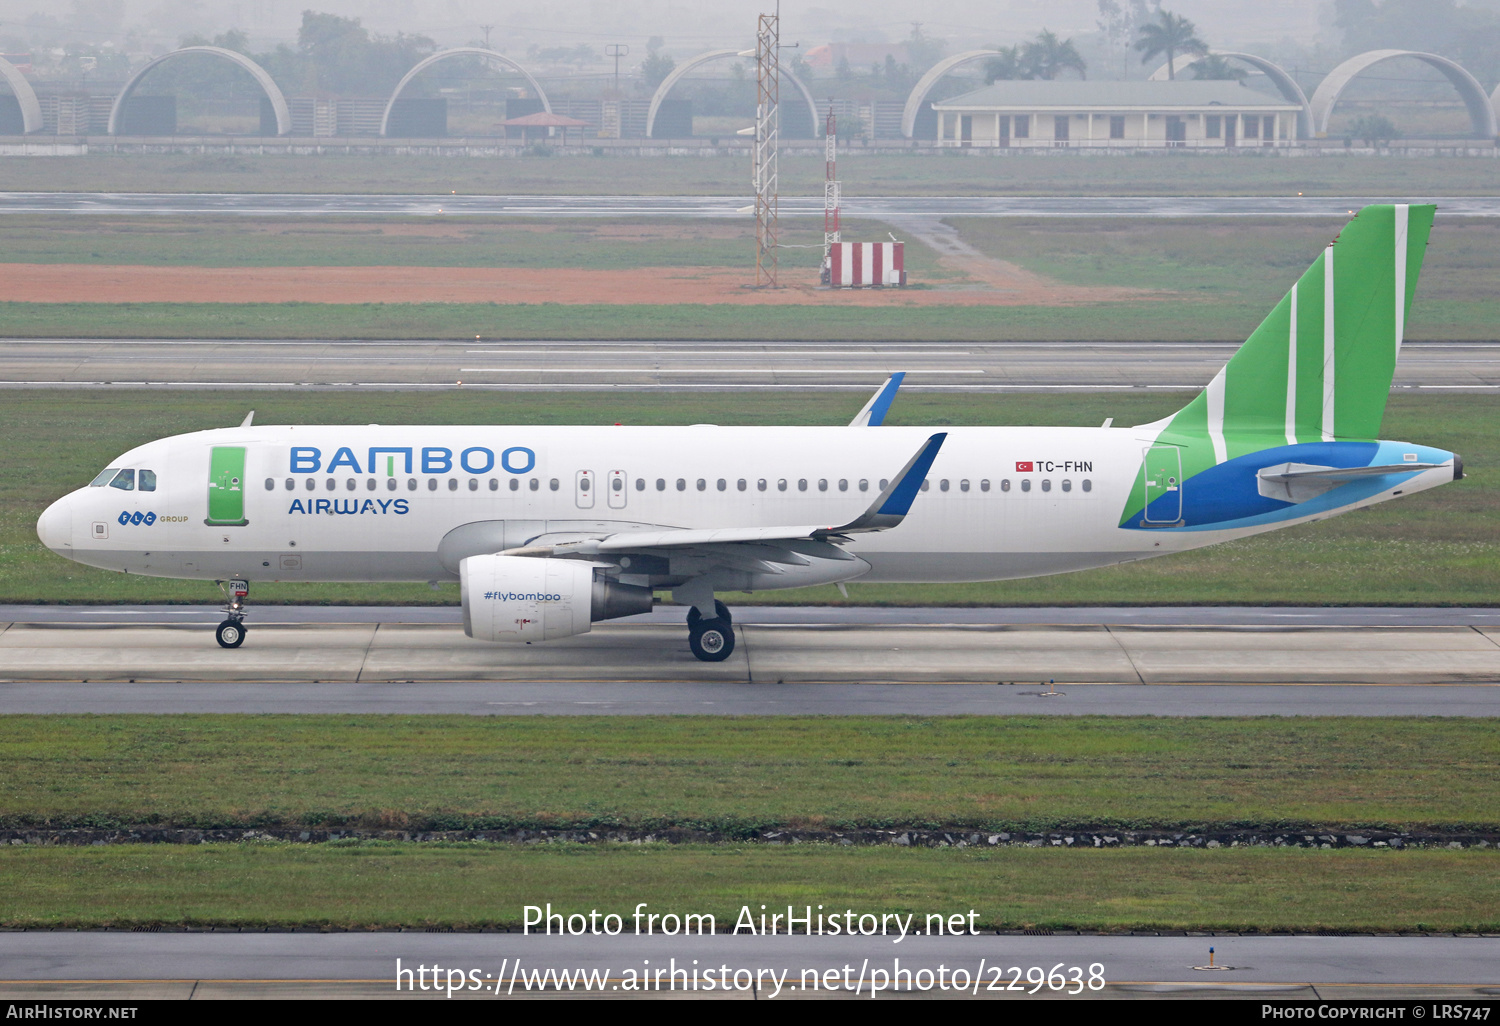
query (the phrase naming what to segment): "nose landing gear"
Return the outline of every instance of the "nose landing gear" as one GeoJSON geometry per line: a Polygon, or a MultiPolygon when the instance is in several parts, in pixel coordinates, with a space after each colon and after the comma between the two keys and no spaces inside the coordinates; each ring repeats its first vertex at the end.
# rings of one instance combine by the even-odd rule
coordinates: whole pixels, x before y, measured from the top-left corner
{"type": "Polygon", "coordinates": [[[714,604],[716,616],[712,618],[704,618],[695,607],[690,607],[687,616],[690,648],[695,657],[702,661],[711,662],[723,661],[731,655],[735,646],[735,636],[731,612],[723,602],[716,599],[714,604]]]}
{"type": "Polygon", "coordinates": [[[247,629],[244,624],[245,615],[244,600],[248,594],[248,582],[243,580],[232,580],[227,582],[221,581],[217,582],[225,596],[225,611],[226,619],[217,626],[215,633],[217,642],[221,647],[231,649],[240,647],[244,640],[247,629]]]}

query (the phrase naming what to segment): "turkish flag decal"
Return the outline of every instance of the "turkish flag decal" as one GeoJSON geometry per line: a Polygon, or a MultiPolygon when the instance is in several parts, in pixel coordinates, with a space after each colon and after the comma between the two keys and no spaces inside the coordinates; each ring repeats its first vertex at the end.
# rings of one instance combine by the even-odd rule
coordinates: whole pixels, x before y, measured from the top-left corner
{"type": "Polygon", "coordinates": [[[1023,462],[1019,461],[1016,464],[1016,472],[1034,472],[1034,466],[1032,461],[1027,461],[1023,462]]]}

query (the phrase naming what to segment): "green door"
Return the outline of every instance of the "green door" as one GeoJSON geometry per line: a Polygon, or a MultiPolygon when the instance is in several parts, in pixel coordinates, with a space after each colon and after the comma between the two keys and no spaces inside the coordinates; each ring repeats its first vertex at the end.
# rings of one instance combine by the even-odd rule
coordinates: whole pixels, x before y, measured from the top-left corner
{"type": "Polygon", "coordinates": [[[1145,450],[1144,496],[1145,501],[1144,520],[1151,523],[1175,523],[1181,519],[1181,469],[1180,450],[1174,446],[1151,446],[1145,450]]]}
{"type": "Polygon", "coordinates": [[[248,522],[244,515],[245,447],[212,447],[208,487],[208,516],[205,523],[211,526],[245,526],[248,522]]]}

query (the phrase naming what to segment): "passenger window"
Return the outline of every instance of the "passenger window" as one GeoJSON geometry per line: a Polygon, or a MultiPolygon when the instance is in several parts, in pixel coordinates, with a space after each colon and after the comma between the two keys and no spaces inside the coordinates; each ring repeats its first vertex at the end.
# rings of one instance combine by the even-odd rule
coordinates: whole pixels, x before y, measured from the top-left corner
{"type": "Polygon", "coordinates": [[[265,487],[267,491],[273,491],[275,487],[275,482],[273,478],[267,478],[265,481],[265,487]]]}
{"type": "Polygon", "coordinates": [[[477,491],[479,486],[479,481],[475,478],[470,478],[468,484],[469,491],[477,491]]]}
{"type": "Polygon", "coordinates": [[[372,491],[377,488],[377,480],[372,477],[367,479],[367,490],[372,491]]]}
{"type": "Polygon", "coordinates": [[[706,490],[706,483],[705,479],[696,479],[696,487],[699,492],[706,490]]]}
{"type": "Polygon", "coordinates": [[[847,479],[840,479],[838,483],[838,487],[839,491],[843,492],[848,490],[848,483],[847,479]]]}
{"type": "Polygon", "coordinates": [[[746,479],[738,479],[737,484],[738,490],[742,492],[747,490],[747,483],[746,479]]]}
{"type": "Polygon", "coordinates": [[[680,478],[676,480],[676,487],[678,491],[686,491],[686,480],[680,478]]]}
{"type": "Polygon", "coordinates": [[[859,491],[864,492],[868,490],[868,479],[859,479],[858,486],[859,491]]]}
{"type": "Polygon", "coordinates": [[[458,482],[456,478],[450,478],[448,481],[448,490],[455,491],[458,489],[458,482]]]}
{"type": "Polygon", "coordinates": [[[509,488],[511,491],[515,491],[519,490],[520,482],[518,478],[511,478],[509,481],[509,488]]]}
{"type": "Polygon", "coordinates": [[[768,484],[766,479],[758,479],[757,484],[757,489],[762,492],[767,490],[768,484]]]}
{"type": "Polygon", "coordinates": [[[930,480],[924,479],[921,485],[921,491],[925,492],[929,490],[931,484],[930,480]]]}
{"type": "Polygon", "coordinates": [[[620,492],[624,490],[624,479],[617,477],[611,479],[611,487],[613,491],[620,492]]]}
{"type": "Polygon", "coordinates": [[[386,484],[387,490],[392,491],[396,490],[398,486],[397,480],[393,477],[386,479],[386,484]]]}
{"type": "Polygon", "coordinates": [[[287,478],[285,481],[285,489],[289,491],[294,489],[295,481],[291,478],[287,478]]]}
{"type": "Polygon", "coordinates": [[[826,492],[828,488],[828,483],[827,479],[819,479],[818,484],[818,490],[826,492]]]}
{"type": "Polygon", "coordinates": [[[1051,488],[1051,483],[1050,479],[1043,479],[1041,483],[1041,490],[1044,492],[1050,492],[1051,488]]]}
{"type": "Polygon", "coordinates": [[[879,487],[882,492],[888,487],[888,479],[879,479],[879,487]]]}
{"type": "Polygon", "coordinates": [[[308,478],[306,481],[306,490],[310,491],[314,491],[316,487],[316,483],[314,479],[308,478]]]}
{"type": "Polygon", "coordinates": [[[665,479],[658,478],[656,482],[656,487],[658,491],[664,491],[666,488],[666,483],[665,479]]]}
{"type": "Polygon", "coordinates": [[[549,486],[550,490],[555,491],[559,490],[559,480],[555,478],[549,479],[549,486]]]}
{"type": "Polygon", "coordinates": [[[154,491],[156,487],[156,473],[151,470],[140,470],[138,477],[138,482],[139,490],[144,491],[154,491]]]}
{"type": "Polygon", "coordinates": [[[531,478],[529,481],[529,489],[532,491],[538,491],[540,486],[540,481],[536,478],[531,478]]]}
{"type": "Polygon", "coordinates": [[[95,479],[91,482],[90,487],[103,487],[110,483],[114,477],[118,472],[118,468],[107,468],[98,474],[95,479]]]}
{"type": "Polygon", "coordinates": [[[590,479],[586,477],[581,477],[578,481],[578,486],[580,491],[585,493],[589,491],[591,487],[590,479]]]}
{"type": "Polygon", "coordinates": [[[497,491],[499,487],[499,481],[495,478],[491,478],[489,481],[489,490],[493,491],[497,491]]]}
{"type": "Polygon", "coordinates": [[[990,489],[990,481],[987,479],[982,479],[980,483],[980,490],[987,493],[990,489]]]}
{"type": "Polygon", "coordinates": [[[787,490],[787,479],[778,479],[777,486],[779,491],[783,491],[783,492],[787,490]]]}
{"type": "Polygon", "coordinates": [[[950,483],[948,479],[941,479],[940,484],[940,490],[945,492],[949,491],[950,483]]]}
{"type": "Polygon", "coordinates": [[[1021,482],[1021,490],[1028,493],[1031,489],[1031,479],[1023,479],[1021,482]]]}
{"type": "Polygon", "coordinates": [[[110,483],[110,487],[128,491],[135,489],[135,471],[130,469],[125,469],[119,471],[110,483]]]}
{"type": "Polygon", "coordinates": [[[418,487],[417,479],[413,478],[408,479],[407,487],[408,491],[415,491],[418,487]]]}
{"type": "Polygon", "coordinates": [[[1063,492],[1070,492],[1072,487],[1071,481],[1067,479],[1063,479],[1061,482],[1061,488],[1063,492]]]}
{"type": "Polygon", "coordinates": [[[355,490],[356,486],[356,482],[354,478],[350,478],[346,480],[346,490],[351,491],[355,490]]]}
{"type": "Polygon", "coordinates": [[[637,478],[635,481],[635,486],[637,491],[644,491],[646,487],[646,480],[643,478],[637,478]]]}
{"type": "Polygon", "coordinates": [[[428,481],[428,491],[436,491],[438,487],[437,479],[431,477],[428,481]]]}
{"type": "Polygon", "coordinates": [[[798,490],[806,492],[807,488],[807,479],[798,479],[798,490]]]}
{"type": "Polygon", "coordinates": [[[721,491],[725,491],[727,487],[727,481],[724,479],[717,479],[717,490],[721,491]]]}
{"type": "Polygon", "coordinates": [[[1081,483],[1082,490],[1085,492],[1091,492],[1091,479],[1083,479],[1081,483]]]}
{"type": "Polygon", "coordinates": [[[327,478],[325,484],[326,490],[331,491],[336,490],[336,481],[332,478],[327,478]]]}
{"type": "Polygon", "coordinates": [[[1011,490],[1011,484],[1009,479],[1002,479],[1000,486],[1002,492],[1007,492],[1011,490]]]}

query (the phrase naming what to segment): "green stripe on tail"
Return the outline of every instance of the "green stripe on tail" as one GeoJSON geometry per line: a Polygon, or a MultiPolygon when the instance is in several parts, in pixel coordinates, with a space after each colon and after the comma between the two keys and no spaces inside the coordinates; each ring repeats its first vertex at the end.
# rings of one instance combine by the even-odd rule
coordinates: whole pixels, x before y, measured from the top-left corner
{"type": "MultiPolygon", "coordinates": [[[[1167,422],[1157,442],[1181,447],[1184,480],[1224,460],[1274,446],[1329,440],[1372,440],[1377,439],[1435,210],[1434,205],[1369,205],[1347,224],[1202,393],[1167,422]]],[[[1140,515],[1144,502],[1144,466],[1120,523],[1140,515]]]]}

